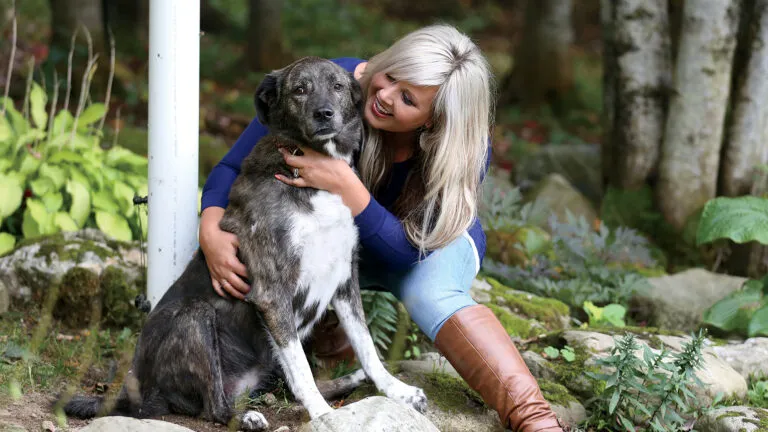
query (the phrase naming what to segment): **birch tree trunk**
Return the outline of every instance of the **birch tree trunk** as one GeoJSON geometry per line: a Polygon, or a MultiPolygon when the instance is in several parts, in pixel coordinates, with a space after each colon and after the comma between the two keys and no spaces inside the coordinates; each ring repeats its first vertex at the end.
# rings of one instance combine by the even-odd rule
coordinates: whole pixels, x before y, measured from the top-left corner
{"type": "Polygon", "coordinates": [[[768,148],[768,85],[768,12],[768,0],[756,0],[753,14],[754,23],[748,63],[735,91],[733,115],[722,163],[720,185],[722,194],[728,196],[737,196],[749,193],[753,183],[755,165],[767,162],[764,158],[768,148]]]}
{"type": "Polygon", "coordinates": [[[725,113],[730,90],[731,68],[737,33],[740,0],[689,0],[684,3],[683,20],[675,71],[674,90],[671,100],[662,148],[657,189],[658,206],[666,220],[677,229],[682,229],[691,215],[702,208],[706,201],[715,196],[725,113]]]}
{"type": "Polygon", "coordinates": [[[573,5],[571,0],[529,0],[526,4],[525,25],[520,43],[515,51],[515,64],[513,70],[505,80],[500,97],[502,103],[521,102],[525,108],[534,108],[544,103],[557,104],[559,100],[572,86],[572,65],[569,51],[573,41],[573,30],[571,20],[573,5]]]}
{"type": "Polygon", "coordinates": [[[615,125],[615,96],[617,69],[614,26],[615,6],[614,0],[601,0],[600,8],[601,24],[601,35],[603,46],[603,73],[602,77],[603,97],[603,105],[601,123],[603,134],[601,145],[601,160],[602,182],[604,189],[611,182],[613,154],[612,139],[614,134],[613,129],[615,125]]]}
{"type": "Polygon", "coordinates": [[[615,74],[612,107],[614,111],[611,133],[607,138],[612,148],[608,166],[612,171],[610,177],[612,185],[625,189],[639,189],[644,185],[647,178],[655,171],[664,131],[666,99],[671,82],[671,61],[668,14],[666,0],[620,0],[613,3],[613,53],[615,60],[615,74]]]}

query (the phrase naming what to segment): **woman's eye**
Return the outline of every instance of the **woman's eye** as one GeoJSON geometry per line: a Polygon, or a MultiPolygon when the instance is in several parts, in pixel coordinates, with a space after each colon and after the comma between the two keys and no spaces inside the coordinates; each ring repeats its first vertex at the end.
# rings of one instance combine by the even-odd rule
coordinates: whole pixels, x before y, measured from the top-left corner
{"type": "Polygon", "coordinates": [[[391,75],[387,74],[385,74],[385,76],[390,82],[394,82],[396,81],[391,75]]]}
{"type": "Polygon", "coordinates": [[[404,92],[402,95],[403,101],[406,105],[413,106],[415,106],[414,105],[413,101],[409,98],[407,94],[404,92]]]}
{"type": "Polygon", "coordinates": [[[334,86],[334,90],[339,91],[341,91],[343,89],[343,85],[340,83],[336,83],[334,86]]]}

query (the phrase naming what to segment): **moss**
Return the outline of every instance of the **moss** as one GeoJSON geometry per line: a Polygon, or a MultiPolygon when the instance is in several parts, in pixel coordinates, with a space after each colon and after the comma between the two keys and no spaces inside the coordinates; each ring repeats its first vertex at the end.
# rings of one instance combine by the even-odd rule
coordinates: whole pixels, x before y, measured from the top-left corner
{"type": "Polygon", "coordinates": [[[129,281],[124,271],[117,267],[113,266],[109,266],[102,271],[99,283],[104,306],[103,309],[104,323],[109,326],[128,327],[137,330],[141,328],[144,319],[146,315],[134,306],[134,300],[141,292],[140,287],[143,286],[142,281],[136,282],[129,281]]]}
{"type": "MultiPolygon", "coordinates": [[[[31,239],[21,242],[22,245],[38,243],[40,247],[35,256],[45,258],[48,264],[52,264],[52,254],[56,254],[59,261],[72,261],[77,263],[82,261],[85,253],[89,252],[93,253],[103,260],[116,254],[113,250],[103,247],[95,242],[90,240],[80,238],[65,240],[63,232],[50,236],[42,240],[39,238],[31,239]]],[[[120,243],[111,244],[107,243],[110,248],[117,249],[120,243]]]]}
{"type": "Polygon", "coordinates": [[[545,399],[552,404],[567,407],[569,406],[571,402],[578,402],[578,400],[570,393],[566,387],[558,383],[545,379],[541,378],[537,380],[540,388],[545,399]]]}
{"type": "Polygon", "coordinates": [[[529,320],[516,316],[503,308],[492,304],[486,305],[491,309],[504,327],[508,334],[523,338],[529,338],[546,332],[542,329],[534,327],[530,320],[529,320]]]}
{"type": "Polygon", "coordinates": [[[582,397],[586,399],[599,395],[605,389],[605,382],[589,377],[585,372],[600,373],[600,368],[596,365],[587,366],[586,363],[593,355],[583,346],[577,345],[572,348],[574,348],[575,359],[571,362],[563,361],[550,361],[550,366],[555,373],[555,380],[559,383],[563,383],[566,388],[582,397]]]}
{"type": "Polygon", "coordinates": [[[91,270],[81,267],[72,267],[63,275],[59,288],[59,298],[53,310],[53,315],[68,327],[82,327],[89,324],[93,318],[100,319],[100,306],[93,303],[100,301],[99,284],[99,276],[91,270]],[[98,311],[94,312],[94,307],[98,307],[98,311]],[[98,316],[92,317],[93,312],[98,316]]]}
{"type": "MultiPolygon", "coordinates": [[[[717,417],[716,420],[718,422],[723,419],[734,417],[741,417],[742,422],[752,424],[758,427],[755,432],[768,432],[768,410],[760,408],[751,408],[757,418],[755,419],[746,418],[740,411],[727,411],[717,417]]],[[[745,430],[743,427],[741,430],[745,430]]]]}
{"type": "Polygon", "coordinates": [[[448,412],[470,412],[485,405],[480,395],[469,387],[463,380],[447,374],[439,373],[433,373],[422,376],[423,380],[422,387],[428,398],[431,401],[442,410],[448,412]]]}
{"type": "Polygon", "coordinates": [[[515,312],[519,312],[520,314],[544,323],[548,329],[559,329],[563,328],[563,324],[560,318],[569,316],[569,308],[566,304],[554,299],[541,297],[524,293],[516,293],[511,289],[492,278],[486,276],[486,280],[491,286],[491,293],[494,297],[503,299],[505,305],[509,307],[515,312]]]}

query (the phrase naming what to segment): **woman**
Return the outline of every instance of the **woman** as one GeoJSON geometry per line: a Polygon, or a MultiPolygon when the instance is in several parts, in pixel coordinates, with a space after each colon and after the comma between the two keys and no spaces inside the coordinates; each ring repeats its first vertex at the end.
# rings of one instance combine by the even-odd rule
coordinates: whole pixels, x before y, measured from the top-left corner
{"type": "MultiPolygon", "coordinates": [[[[479,392],[488,405],[497,410],[504,426],[524,432],[562,430],[506,331],[488,307],[476,304],[469,295],[470,285],[478,271],[485,251],[485,238],[477,216],[479,185],[487,167],[491,108],[491,76],[487,62],[473,41],[450,26],[430,26],[409,34],[366,63],[360,59],[343,58],[334,61],[354,74],[366,95],[365,112],[368,134],[357,164],[361,179],[347,164],[304,148],[304,155],[283,154],[287,165],[298,170],[299,178],[275,177],[291,186],[320,188],[340,195],[353,214],[361,242],[360,286],[384,286],[401,300],[416,323],[473,389],[479,392]]],[[[220,230],[218,225],[227,203],[227,195],[243,159],[266,131],[255,119],[209,176],[203,192],[200,243],[210,269],[215,290],[224,297],[225,292],[240,299],[249,289],[245,267],[236,259],[237,237],[220,230]]]]}

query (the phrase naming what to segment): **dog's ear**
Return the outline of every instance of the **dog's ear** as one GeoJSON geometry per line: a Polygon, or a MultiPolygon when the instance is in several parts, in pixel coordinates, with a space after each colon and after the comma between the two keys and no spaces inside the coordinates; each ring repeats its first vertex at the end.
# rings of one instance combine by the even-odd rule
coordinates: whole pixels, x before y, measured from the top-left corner
{"type": "Polygon", "coordinates": [[[281,73],[277,70],[266,75],[264,79],[257,89],[254,97],[257,116],[258,119],[261,124],[266,126],[269,122],[269,112],[272,105],[277,101],[279,94],[280,77],[281,73]]]}
{"type": "Polygon", "coordinates": [[[349,73],[350,85],[350,90],[353,103],[356,108],[357,108],[358,112],[362,113],[364,108],[363,92],[359,82],[355,78],[352,72],[349,73]]]}

